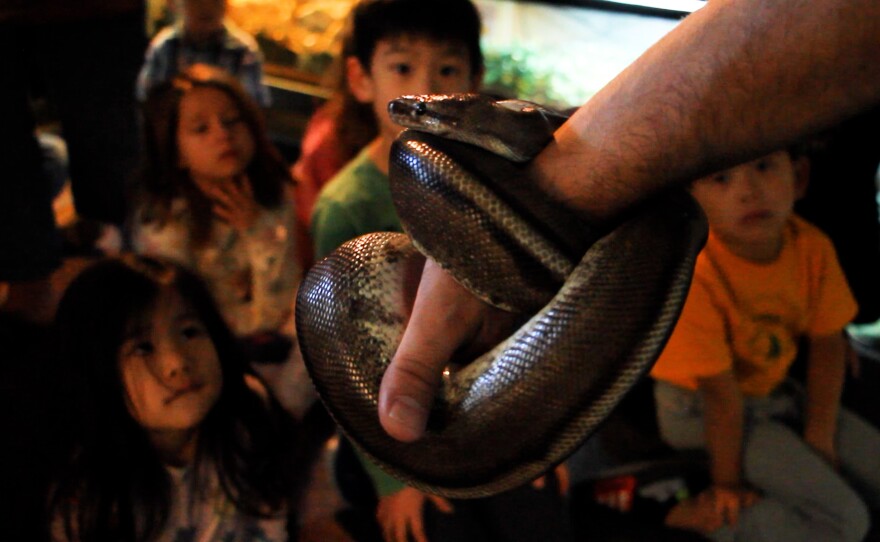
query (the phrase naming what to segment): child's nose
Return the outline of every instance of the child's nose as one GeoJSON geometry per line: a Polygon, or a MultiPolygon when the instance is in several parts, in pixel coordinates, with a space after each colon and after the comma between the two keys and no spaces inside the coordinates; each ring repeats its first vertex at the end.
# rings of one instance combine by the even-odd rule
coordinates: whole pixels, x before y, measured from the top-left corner
{"type": "Polygon", "coordinates": [[[740,195],[744,200],[757,198],[760,194],[762,189],[762,180],[756,176],[749,173],[743,173],[739,184],[740,186],[740,195]]]}
{"type": "Polygon", "coordinates": [[[231,134],[231,127],[229,126],[220,119],[216,119],[213,130],[216,137],[223,138],[229,138],[231,134]]]}
{"type": "Polygon", "coordinates": [[[191,364],[188,356],[172,345],[160,351],[161,361],[161,375],[166,384],[173,385],[178,382],[189,377],[190,374],[191,364]]]}
{"type": "Polygon", "coordinates": [[[441,86],[442,82],[440,77],[438,75],[427,69],[422,69],[415,83],[415,88],[411,89],[411,94],[434,94],[441,93],[443,89],[441,86]]]}

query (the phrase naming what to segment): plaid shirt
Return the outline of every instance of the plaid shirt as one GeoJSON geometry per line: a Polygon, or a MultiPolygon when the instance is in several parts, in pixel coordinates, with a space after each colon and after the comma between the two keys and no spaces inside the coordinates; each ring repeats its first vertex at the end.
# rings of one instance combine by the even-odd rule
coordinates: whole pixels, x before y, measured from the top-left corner
{"type": "Polygon", "coordinates": [[[182,25],[169,26],[159,32],[153,39],[146,53],[145,61],[138,77],[136,90],[138,100],[144,101],[150,89],[160,83],[168,80],[191,65],[197,63],[209,64],[224,69],[237,77],[245,89],[261,107],[268,107],[271,102],[269,91],[262,83],[262,55],[254,38],[227,21],[221,34],[217,39],[205,44],[194,44],[185,39],[182,25]]]}

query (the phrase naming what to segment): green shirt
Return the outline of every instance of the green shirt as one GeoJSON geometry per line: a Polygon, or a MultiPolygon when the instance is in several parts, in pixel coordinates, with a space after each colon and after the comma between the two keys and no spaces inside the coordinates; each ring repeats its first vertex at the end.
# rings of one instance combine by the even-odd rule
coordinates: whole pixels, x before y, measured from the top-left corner
{"type": "MultiPolygon", "coordinates": [[[[323,258],[345,242],[368,233],[383,231],[403,232],[402,226],[392,201],[388,176],[380,171],[364,149],[322,189],[313,210],[311,228],[316,258],[323,258]]],[[[387,474],[365,457],[355,448],[362,464],[369,475],[379,496],[390,495],[404,488],[404,484],[387,474]]]]}
{"type": "Polygon", "coordinates": [[[322,189],[314,208],[311,221],[311,230],[316,258],[322,258],[347,241],[368,233],[384,231],[403,232],[402,225],[392,202],[388,176],[380,171],[364,149],[347,165],[322,189]]]}

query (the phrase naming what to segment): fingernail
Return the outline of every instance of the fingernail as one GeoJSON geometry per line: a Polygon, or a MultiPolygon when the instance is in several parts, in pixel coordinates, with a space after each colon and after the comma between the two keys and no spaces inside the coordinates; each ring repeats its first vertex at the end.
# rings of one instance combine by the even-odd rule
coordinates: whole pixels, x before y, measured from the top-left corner
{"type": "Polygon", "coordinates": [[[402,396],[395,399],[389,412],[389,418],[396,421],[400,429],[404,430],[406,440],[414,440],[422,435],[425,427],[428,413],[417,401],[410,397],[406,396],[402,396]]]}

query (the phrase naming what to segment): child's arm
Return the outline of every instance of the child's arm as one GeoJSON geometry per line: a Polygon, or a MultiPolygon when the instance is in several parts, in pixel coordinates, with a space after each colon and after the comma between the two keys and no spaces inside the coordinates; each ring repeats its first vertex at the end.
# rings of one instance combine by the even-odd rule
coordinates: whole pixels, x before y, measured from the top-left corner
{"type": "Polygon", "coordinates": [[[836,464],[836,452],[834,440],[836,432],[840,398],[844,382],[846,359],[846,343],[842,333],[835,333],[830,335],[810,337],[807,365],[807,400],[805,414],[804,440],[832,464],[836,464]]]}
{"type": "Polygon", "coordinates": [[[728,370],[716,375],[699,379],[699,384],[704,402],[704,424],[706,448],[710,456],[712,484],[710,494],[714,501],[716,511],[721,514],[727,524],[736,524],[740,508],[751,505],[757,498],[757,494],[745,488],[741,477],[742,469],[742,455],[744,435],[744,411],[742,395],[732,372],[728,370]]]}
{"type": "Polygon", "coordinates": [[[711,457],[711,471],[713,484],[731,487],[740,487],[741,459],[743,436],[743,403],[742,396],[732,372],[726,371],[717,375],[699,379],[700,390],[704,401],[704,418],[706,447],[711,457]]]}

